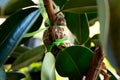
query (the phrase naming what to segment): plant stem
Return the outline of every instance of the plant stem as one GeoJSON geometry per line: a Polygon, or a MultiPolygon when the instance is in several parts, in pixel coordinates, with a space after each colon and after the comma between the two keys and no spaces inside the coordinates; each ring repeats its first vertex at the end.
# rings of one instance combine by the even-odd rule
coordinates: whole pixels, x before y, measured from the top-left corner
{"type": "Polygon", "coordinates": [[[100,70],[100,68],[102,64],[104,57],[105,56],[100,46],[96,47],[96,48],[94,52],[95,54],[94,55],[91,63],[87,74],[86,76],[86,80],[97,80],[98,74],[100,70]]]}
{"type": "Polygon", "coordinates": [[[51,26],[53,26],[55,22],[56,17],[55,14],[53,6],[52,2],[53,4],[52,0],[43,0],[45,8],[46,8],[46,11],[48,15],[49,21],[50,19],[51,26]]]}

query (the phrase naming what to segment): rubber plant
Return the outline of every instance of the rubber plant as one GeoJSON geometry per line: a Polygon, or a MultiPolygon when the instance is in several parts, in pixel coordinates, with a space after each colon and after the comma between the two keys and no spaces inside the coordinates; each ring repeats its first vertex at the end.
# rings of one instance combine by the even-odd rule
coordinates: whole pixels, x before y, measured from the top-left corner
{"type": "Polygon", "coordinates": [[[16,1],[12,0],[5,0],[0,2],[0,16],[7,18],[0,26],[0,80],[19,80],[26,77],[25,74],[21,73],[20,70],[21,68],[26,67],[28,68],[31,63],[35,62],[39,62],[43,66],[39,66],[40,70],[39,76],[41,80],[59,80],[58,75],[63,78],[65,77],[69,80],[117,80],[120,78],[118,74],[120,73],[120,51],[119,49],[120,45],[119,41],[120,37],[119,23],[120,19],[119,14],[120,4],[120,0],[85,0],[39,0],[37,4],[31,0],[20,0],[16,1]],[[90,37],[90,31],[89,33],[90,26],[94,24],[98,20],[100,24],[100,34],[96,34],[92,37],[90,37]],[[115,72],[109,68],[104,60],[104,58],[108,60],[114,68],[115,72]],[[31,38],[34,38],[36,34],[41,37],[42,35],[41,41],[36,42],[36,40],[31,40],[31,38]],[[7,70],[6,66],[9,64],[11,67],[7,70]],[[26,45],[30,42],[32,45],[30,46],[26,45]],[[92,42],[95,45],[91,45],[92,42]],[[103,75],[103,77],[100,76],[103,75]]]}

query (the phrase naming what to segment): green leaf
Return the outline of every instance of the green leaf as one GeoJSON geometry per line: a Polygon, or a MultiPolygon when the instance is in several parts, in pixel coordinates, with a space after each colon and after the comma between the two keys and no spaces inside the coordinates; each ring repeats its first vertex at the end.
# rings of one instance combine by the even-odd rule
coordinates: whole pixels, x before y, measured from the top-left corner
{"type": "Polygon", "coordinates": [[[3,23],[0,27],[1,28],[0,31],[1,34],[0,35],[1,39],[0,37],[1,44],[0,42],[0,54],[1,52],[0,57],[0,66],[5,62],[8,56],[15,48],[19,43],[25,33],[29,30],[40,15],[40,11],[39,9],[35,9],[29,8],[31,9],[24,10],[17,13],[8,18],[5,23],[3,23]],[[11,23],[11,20],[15,20],[13,21],[11,23]],[[26,16],[21,16],[21,15],[25,15],[26,16]],[[22,14],[25,13],[27,14],[22,14]],[[9,26],[8,24],[9,22],[9,26]]]}
{"type": "MultiPolygon", "coordinates": [[[[20,24],[22,24],[22,21],[25,19],[25,17],[27,17],[33,11],[39,8],[35,8],[36,7],[28,8],[28,9],[21,10],[10,16],[10,17],[7,18],[7,20],[0,26],[0,33],[2,33],[2,34],[0,34],[0,37],[2,37],[0,38],[0,47],[1,45],[8,37],[12,30],[14,30],[15,27],[19,26],[20,24]],[[11,21],[11,20],[13,20],[11,21]],[[4,33],[4,34],[3,34],[4,33]]],[[[32,27],[35,27],[35,26],[40,26],[40,25],[38,25],[39,23],[42,23],[42,20],[39,21],[39,23],[37,23],[37,25],[35,24],[32,25],[32,27]]],[[[40,15],[38,18],[35,23],[38,22],[40,16],[41,18],[42,19],[42,16],[40,15]]],[[[29,19],[28,19],[29,20],[29,19]]],[[[32,28],[33,29],[33,28],[32,28]]],[[[31,30],[31,29],[30,29],[31,30]]]]}
{"type": "Polygon", "coordinates": [[[23,53],[29,50],[30,50],[30,49],[23,47],[19,46],[15,48],[17,49],[13,50],[15,51],[11,53],[11,57],[17,58],[19,56],[23,53]]]}
{"type": "MultiPolygon", "coordinates": [[[[43,31],[47,29],[45,28],[40,29],[42,28],[37,29],[39,30],[29,33],[27,33],[23,36],[26,38],[24,39],[29,38],[33,36],[38,33],[42,32],[43,31]]],[[[42,25],[41,24],[41,26],[42,26],[42,25]]]]}
{"type": "MultiPolygon", "coordinates": [[[[94,49],[95,46],[98,46],[99,45],[99,34],[95,34],[93,37],[88,39],[87,42],[85,43],[85,46],[87,46],[87,47],[92,48],[94,49]],[[94,47],[91,44],[92,41],[94,43],[94,47]]],[[[94,50],[93,50],[94,51],[94,50]]]]}
{"type": "Polygon", "coordinates": [[[91,27],[96,23],[94,22],[98,21],[98,16],[97,12],[93,12],[95,13],[87,13],[87,15],[90,27],[91,27]]]}
{"type": "Polygon", "coordinates": [[[67,25],[69,29],[75,36],[77,40],[78,43],[79,41],[79,44],[83,44],[84,43],[88,40],[89,36],[89,27],[87,18],[86,14],[76,14],[70,13],[66,13],[65,17],[67,22],[67,25]]]}
{"type": "Polygon", "coordinates": [[[6,61],[5,64],[11,64],[21,55],[25,52],[29,50],[28,48],[22,47],[20,46],[18,47],[14,50],[15,51],[11,53],[11,54],[6,61]]]}
{"type": "Polygon", "coordinates": [[[55,59],[53,54],[49,52],[47,54],[46,52],[43,62],[41,72],[41,80],[56,80],[55,73],[55,59]]]}
{"type": "Polygon", "coordinates": [[[77,13],[78,14],[79,13],[92,12],[96,12],[97,10],[97,6],[96,8],[97,4],[96,6],[96,0],[68,0],[65,5],[63,9],[64,12],[68,12],[77,13]]]}
{"type": "Polygon", "coordinates": [[[0,15],[7,15],[12,13],[22,8],[30,6],[35,5],[32,1],[33,0],[2,0],[0,4],[0,15]],[[17,5],[17,6],[16,7],[16,5],[17,5]]]}
{"type": "MultiPolygon", "coordinates": [[[[120,13],[119,15],[120,11],[120,3],[119,5],[120,1],[120,0],[109,0],[110,15],[108,13],[108,18],[110,16],[110,23],[109,22],[105,24],[109,24],[111,25],[105,26],[104,25],[105,29],[104,31],[102,31],[103,28],[101,27],[101,31],[104,32],[104,34],[107,33],[107,34],[103,36],[107,38],[103,38],[103,41],[102,41],[103,45],[105,48],[107,57],[110,62],[115,68],[118,72],[119,74],[120,72],[120,13]],[[105,31],[107,29],[108,29],[106,33],[105,31]],[[108,26],[109,28],[110,29],[107,28],[108,26]],[[105,44],[106,43],[108,44],[105,44]]],[[[103,34],[101,34],[101,40],[102,40],[102,36],[103,34]]]]}
{"type": "Polygon", "coordinates": [[[7,79],[8,80],[20,80],[26,76],[22,73],[14,71],[15,72],[11,71],[13,72],[8,72],[6,73],[7,79]]]}
{"type": "Polygon", "coordinates": [[[89,48],[91,48],[91,39],[90,37],[84,45],[89,48]]]}
{"type": "Polygon", "coordinates": [[[101,34],[100,35],[100,39],[102,43],[103,48],[106,49],[105,45],[107,44],[107,40],[109,25],[109,14],[110,16],[109,10],[108,1],[106,0],[97,0],[98,8],[98,18],[100,22],[100,30],[101,34]]]}
{"type": "Polygon", "coordinates": [[[40,24],[41,25],[43,20],[42,16],[39,16],[38,18],[30,29],[27,33],[32,33],[36,31],[40,28],[40,24]]]}
{"type": "Polygon", "coordinates": [[[94,19],[98,17],[98,16],[97,12],[93,12],[95,13],[87,13],[87,16],[89,21],[94,19]]]}
{"type": "Polygon", "coordinates": [[[21,10],[17,12],[9,17],[7,19],[0,27],[0,33],[3,33],[1,34],[0,35],[1,39],[0,37],[0,46],[1,46],[3,42],[4,44],[4,42],[8,37],[12,30],[14,30],[14,28],[20,25],[21,23],[22,25],[22,22],[25,18],[26,17],[32,12],[36,10],[38,8],[28,8],[30,9],[21,10]],[[12,21],[11,22],[11,20],[12,20],[12,21]]]}
{"type": "Polygon", "coordinates": [[[55,4],[56,4],[61,8],[63,8],[65,4],[67,1],[68,0],[54,0],[55,4]]]}
{"type": "Polygon", "coordinates": [[[98,16],[100,23],[100,29],[101,35],[100,33],[100,38],[104,51],[105,52],[107,57],[110,62],[116,69],[117,71],[118,69],[120,73],[120,49],[119,50],[120,46],[119,42],[120,40],[120,35],[119,37],[120,33],[119,27],[120,23],[119,24],[120,20],[120,15],[118,14],[119,12],[120,7],[118,7],[120,2],[119,0],[109,0],[109,3],[108,0],[97,0],[98,8],[98,16]]]}
{"type": "Polygon", "coordinates": [[[72,46],[70,47],[69,47],[59,52],[58,56],[56,58],[56,63],[55,65],[56,69],[59,74],[60,75],[64,77],[70,77],[77,78],[74,80],[82,80],[83,75],[86,75],[91,61],[93,56],[93,52],[89,49],[85,47],[81,46],[72,46]]]}
{"type": "Polygon", "coordinates": [[[35,48],[34,48],[31,50],[25,52],[16,59],[12,65],[12,69],[16,70],[22,67],[24,67],[28,65],[33,62],[40,60],[42,60],[43,57],[45,52],[45,46],[43,45],[35,48]]]}
{"type": "Polygon", "coordinates": [[[22,45],[20,44],[26,44],[24,43],[28,41],[34,36],[32,35],[31,35],[27,37],[25,35],[28,33],[24,34],[23,38],[22,39],[19,43],[18,46],[22,45]],[[24,36],[25,36],[25,37],[24,38],[24,36]]]}
{"type": "Polygon", "coordinates": [[[5,70],[3,64],[0,68],[0,80],[6,80],[6,75],[5,70]]]}

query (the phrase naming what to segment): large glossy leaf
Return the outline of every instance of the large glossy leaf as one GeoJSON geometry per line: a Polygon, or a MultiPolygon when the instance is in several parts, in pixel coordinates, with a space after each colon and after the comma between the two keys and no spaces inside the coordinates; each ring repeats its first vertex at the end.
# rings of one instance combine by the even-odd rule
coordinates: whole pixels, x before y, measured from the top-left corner
{"type": "Polygon", "coordinates": [[[39,16],[35,23],[34,23],[30,29],[24,36],[24,37],[20,43],[20,44],[24,44],[26,42],[32,37],[36,34],[40,32],[40,27],[42,23],[43,19],[43,17],[41,16],[39,16]]]}
{"type": "Polygon", "coordinates": [[[26,76],[22,73],[13,71],[11,72],[7,72],[6,74],[7,80],[20,80],[26,76]]]}
{"type": "Polygon", "coordinates": [[[65,17],[67,22],[67,25],[70,31],[74,34],[76,38],[79,43],[79,44],[83,44],[84,43],[88,40],[89,36],[89,27],[87,18],[86,14],[76,14],[70,13],[66,13],[65,17]]]}
{"type": "Polygon", "coordinates": [[[72,77],[76,79],[74,80],[82,80],[83,75],[86,75],[87,72],[91,61],[93,56],[93,52],[87,48],[82,46],[71,46],[73,47],[69,47],[59,52],[59,53],[56,59],[56,64],[55,64],[57,72],[59,73],[59,75],[66,77],[72,77]]]}
{"type": "Polygon", "coordinates": [[[106,48],[105,45],[107,44],[107,40],[109,25],[109,15],[110,15],[109,11],[108,0],[97,0],[98,8],[98,16],[100,23],[100,33],[101,31],[100,37],[104,50],[106,48]]]}
{"type": "Polygon", "coordinates": [[[8,37],[10,34],[13,29],[14,31],[14,29],[17,25],[18,27],[20,23],[21,25],[21,23],[25,18],[26,17],[33,11],[37,9],[38,8],[28,8],[30,9],[21,10],[17,12],[9,17],[7,19],[0,27],[0,34],[1,32],[0,37],[1,37],[0,40],[0,46],[1,46],[3,42],[4,44],[4,42],[8,37]]]}
{"type": "Polygon", "coordinates": [[[3,15],[9,14],[15,12],[15,11],[25,7],[35,5],[32,1],[33,0],[0,0],[0,14],[3,15]]]}
{"type": "Polygon", "coordinates": [[[105,37],[104,40],[107,40],[108,40],[107,45],[103,45],[107,47],[107,53],[106,51],[108,59],[111,63],[116,69],[119,73],[120,75],[120,13],[119,15],[120,11],[120,3],[119,5],[120,1],[120,0],[109,0],[110,8],[110,22],[109,31],[108,35],[104,35],[107,36],[107,39],[105,37]]]}
{"type": "MultiPolygon", "coordinates": [[[[101,31],[100,38],[104,51],[106,48],[107,42],[108,31],[109,27],[109,15],[110,15],[109,11],[108,0],[97,0],[98,8],[98,17],[100,24],[100,33],[101,31]]],[[[105,52],[106,52],[107,51],[105,51],[105,52]]]]}
{"type": "Polygon", "coordinates": [[[78,13],[92,12],[96,12],[97,11],[96,4],[96,0],[68,0],[65,5],[63,9],[63,11],[67,12],[78,13]]]}
{"type": "Polygon", "coordinates": [[[49,53],[46,53],[43,61],[41,72],[41,80],[56,80],[55,73],[55,60],[54,56],[51,52],[47,52],[49,53]]]}
{"type": "Polygon", "coordinates": [[[1,28],[0,31],[0,38],[1,36],[0,41],[1,41],[0,46],[0,54],[1,52],[0,57],[0,66],[4,63],[8,56],[15,48],[18,44],[22,38],[22,37],[32,26],[39,16],[40,14],[40,10],[38,9],[28,9],[26,10],[20,11],[20,14],[19,12],[13,15],[7,19],[5,23],[3,23],[0,27],[1,28]],[[25,12],[25,16],[20,16],[23,15],[24,15],[23,12],[24,14],[25,12]],[[18,20],[17,22],[17,18],[19,18],[18,20]],[[13,20],[15,21],[12,21],[13,20]]]}
{"type": "Polygon", "coordinates": [[[108,0],[97,0],[98,6],[99,17],[100,25],[100,33],[101,31],[100,38],[101,42],[104,50],[107,55],[108,59],[117,70],[118,70],[118,67],[120,70],[120,56],[119,58],[120,54],[120,48],[119,50],[120,46],[119,42],[120,40],[120,35],[119,37],[120,33],[119,26],[120,25],[119,23],[120,19],[120,15],[116,14],[119,13],[119,9],[118,8],[119,4],[116,3],[119,3],[119,0],[113,0],[115,1],[110,0],[109,1],[111,1],[110,4],[110,10],[109,10],[108,0]],[[110,28],[109,25],[109,19],[110,21],[110,28]],[[109,17],[110,15],[110,19],[109,17]]]}
{"type": "Polygon", "coordinates": [[[104,50],[105,48],[105,52],[107,55],[108,60],[109,60],[119,73],[120,73],[120,48],[119,50],[120,46],[120,28],[119,30],[120,26],[119,28],[120,24],[120,13],[119,15],[120,11],[119,12],[120,8],[120,3],[119,5],[120,1],[118,0],[109,0],[109,2],[108,4],[108,0],[97,0],[98,5],[99,17],[101,28],[100,26],[101,33],[100,37],[104,50]],[[110,26],[109,23],[109,19],[110,21],[110,26]]]}
{"type": "Polygon", "coordinates": [[[36,31],[39,29],[43,19],[42,16],[39,16],[38,18],[31,28],[28,32],[29,33],[36,31]]]}
{"type": "Polygon", "coordinates": [[[3,64],[0,68],[0,80],[6,80],[6,75],[5,70],[3,64]]]}
{"type": "Polygon", "coordinates": [[[20,67],[24,67],[28,65],[33,62],[40,60],[42,60],[45,52],[45,46],[43,45],[36,48],[33,48],[33,49],[25,52],[17,58],[13,64],[12,65],[12,69],[16,70],[17,69],[22,68],[20,67]]]}

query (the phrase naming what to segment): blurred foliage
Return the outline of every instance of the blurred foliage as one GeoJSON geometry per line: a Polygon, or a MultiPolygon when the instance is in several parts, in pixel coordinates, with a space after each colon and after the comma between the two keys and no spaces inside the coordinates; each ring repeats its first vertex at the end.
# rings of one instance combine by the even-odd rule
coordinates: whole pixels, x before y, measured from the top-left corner
{"type": "MultiPolygon", "coordinates": [[[[120,47],[119,41],[120,37],[119,24],[120,19],[119,12],[119,5],[120,0],[80,0],[82,1],[76,0],[53,0],[54,2],[54,6],[56,10],[55,12],[59,12],[58,15],[61,14],[65,17],[67,23],[67,27],[70,32],[71,32],[70,37],[70,38],[74,40],[73,46],[68,47],[63,49],[59,51],[58,55],[55,58],[51,52],[45,52],[47,51],[46,47],[43,43],[43,39],[40,37],[43,36],[43,31],[46,29],[45,26],[50,27],[50,25],[48,17],[44,7],[43,0],[38,0],[37,4],[36,2],[35,4],[32,0],[0,0],[0,18],[6,18],[6,19],[0,26],[0,80],[21,80],[19,79],[26,80],[30,80],[34,77],[33,74],[39,74],[36,76],[36,80],[40,79],[45,80],[68,80],[68,78],[72,78],[76,80],[78,80],[82,79],[83,75],[86,75],[91,61],[92,60],[95,47],[101,44],[105,53],[107,54],[105,59],[104,60],[105,63],[107,67],[108,72],[111,76],[110,80],[118,80],[116,79],[120,77],[117,73],[118,70],[119,72],[120,65],[119,60],[120,62],[120,54],[119,56],[120,51],[119,47],[120,47]],[[37,33],[38,37],[35,36],[37,33]],[[2,66],[5,65],[5,68],[2,66]],[[109,28],[109,24],[110,22],[110,26],[109,28]],[[100,27],[100,32],[99,30],[100,27]]],[[[53,41],[53,46],[57,46],[61,43],[67,41],[67,40],[62,39],[58,39],[58,41],[54,42],[53,41]]],[[[100,80],[101,78],[99,75],[97,80],[100,80]]]]}

